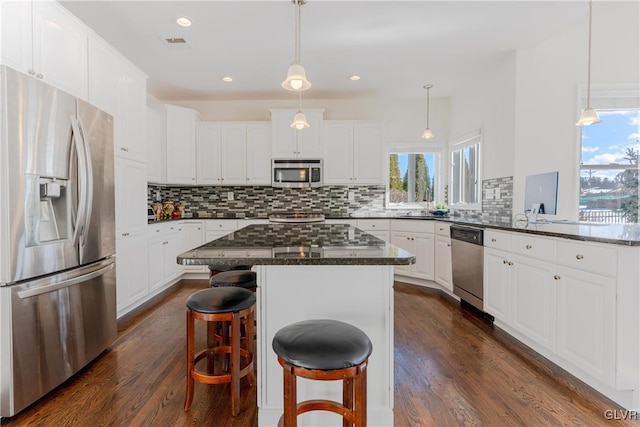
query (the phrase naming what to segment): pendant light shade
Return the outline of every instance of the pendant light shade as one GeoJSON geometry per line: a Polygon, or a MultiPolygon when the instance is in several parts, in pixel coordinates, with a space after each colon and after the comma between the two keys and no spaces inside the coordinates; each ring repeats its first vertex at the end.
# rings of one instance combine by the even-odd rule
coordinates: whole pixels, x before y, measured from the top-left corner
{"type": "Polygon", "coordinates": [[[287,90],[294,91],[305,91],[311,87],[311,83],[307,80],[306,75],[305,69],[301,64],[297,63],[293,63],[289,68],[285,81],[282,82],[282,87],[287,90]]]}
{"type": "Polygon", "coordinates": [[[429,125],[429,108],[430,100],[429,93],[430,89],[434,86],[431,84],[426,84],[428,85],[424,85],[424,87],[427,91],[426,100],[426,127],[421,137],[421,138],[426,139],[430,139],[434,137],[429,125]]]}
{"type": "Polygon", "coordinates": [[[301,105],[301,92],[298,92],[299,102],[298,110],[294,117],[290,127],[300,130],[305,129],[310,127],[310,126],[302,110],[301,105]]]}
{"type": "Polygon", "coordinates": [[[300,61],[300,6],[306,3],[306,0],[292,0],[296,7],[295,47],[295,59],[292,65],[289,67],[286,78],[281,84],[284,89],[291,91],[303,91],[307,90],[311,87],[311,83],[307,79],[305,70],[300,61]]]}
{"type": "Polygon", "coordinates": [[[579,118],[575,126],[585,126],[602,122],[597,113],[590,105],[591,68],[591,46],[592,24],[592,8],[593,2],[589,1],[589,14],[588,37],[588,59],[587,82],[587,107],[583,109],[579,118]]]}

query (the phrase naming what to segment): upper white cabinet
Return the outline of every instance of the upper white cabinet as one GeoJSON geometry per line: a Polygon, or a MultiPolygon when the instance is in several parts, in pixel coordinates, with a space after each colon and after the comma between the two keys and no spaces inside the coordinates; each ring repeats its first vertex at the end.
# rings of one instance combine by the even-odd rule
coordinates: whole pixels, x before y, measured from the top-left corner
{"type": "Polygon", "coordinates": [[[57,2],[51,1],[3,1],[1,5],[2,9],[2,38],[1,55],[3,63],[31,75],[80,98],[87,99],[87,85],[88,81],[87,64],[87,29],[82,23],[57,2]]]}
{"type": "Polygon", "coordinates": [[[197,111],[181,107],[170,105],[165,105],[166,158],[167,183],[176,184],[196,184],[195,130],[197,115],[197,111]]]}
{"type": "Polygon", "coordinates": [[[262,122],[198,122],[196,134],[197,144],[197,184],[226,185],[270,185],[270,171],[271,149],[270,124],[262,122]]]}
{"type": "Polygon", "coordinates": [[[134,66],[117,51],[96,36],[90,36],[88,45],[89,49],[89,59],[88,63],[89,77],[89,83],[88,98],[89,102],[110,114],[114,117],[114,154],[119,157],[143,162],[147,162],[147,149],[145,137],[146,79],[146,75],[134,66]]]}
{"type": "Polygon", "coordinates": [[[384,142],[384,126],[382,122],[372,121],[325,121],[323,126],[324,154],[324,184],[368,185],[384,183],[384,160],[386,153],[384,142]]]}
{"type": "Polygon", "coordinates": [[[166,168],[162,166],[163,155],[162,152],[162,116],[160,112],[147,106],[145,114],[145,138],[147,145],[148,177],[148,181],[154,183],[162,183],[166,182],[166,168]]]}
{"type": "Polygon", "coordinates": [[[323,154],[321,143],[323,117],[324,109],[305,109],[304,113],[310,126],[309,128],[301,130],[294,129],[290,126],[297,109],[271,109],[272,140],[273,146],[272,154],[274,158],[320,158],[323,154]]]}

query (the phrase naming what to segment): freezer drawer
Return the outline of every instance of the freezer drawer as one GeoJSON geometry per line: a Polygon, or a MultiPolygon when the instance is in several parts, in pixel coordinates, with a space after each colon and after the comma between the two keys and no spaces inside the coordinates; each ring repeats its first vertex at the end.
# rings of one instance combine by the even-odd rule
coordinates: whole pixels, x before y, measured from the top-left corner
{"type": "Polygon", "coordinates": [[[116,339],[115,258],[110,258],[91,265],[29,282],[0,288],[0,417],[12,416],[66,380],[106,349],[116,339]]]}

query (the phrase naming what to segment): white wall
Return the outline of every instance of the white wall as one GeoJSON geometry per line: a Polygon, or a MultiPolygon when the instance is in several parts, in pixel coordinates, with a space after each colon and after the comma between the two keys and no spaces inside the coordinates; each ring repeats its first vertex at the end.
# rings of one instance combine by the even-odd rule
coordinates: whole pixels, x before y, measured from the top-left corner
{"type": "MultiPolygon", "coordinates": [[[[586,17],[564,31],[532,49],[517,51],[514,180],[514,211],[523,211],[525,176],[533,174],[559,170],[558,209],[558,218],[577,219],[579,183],[580,128],[574,126],[583,105],[578,105],[580,87],[586,85],[587,69],[587,45],[588,23],[586,17]]],[[[640,84],[640,2],[594,2],[593,11],[592,54],[592,86],[628,84],[640,84]]]]}
{"type": "MultiPolygon", "coordinates": [[[[329,120],[385,120],[388,139],[420,139],[426,123],[425,91],[421,86],[415,90],[420,95],[413,99],[369,99],[347,100],[303,100],[302,108],[325,108],[324,119],[329,120]]],[[[297,100],[287,100],[216,101],[165,101],[172,104],[179,105],[198,110],[203,121],[216,120],[245,121],[270,121],[269,108],[297,108],[297,100]]],[[[437,139],[446,141],[448,137],[449,111],[449,98],[430,98],[430,125],[437,139]]]]}
{"type": "Polygon", "coordinates": [[[451,114],[450,134],[453,139],[474,129],[481,128],[483,133],[481,150],[483,179],[497,178],[514,175],[514,141],[515,93],[516,59],[515,52],[509,52],[489,69],[478,74],[477,78],[467,86],[459,88],[451,99],[451,114]]]}

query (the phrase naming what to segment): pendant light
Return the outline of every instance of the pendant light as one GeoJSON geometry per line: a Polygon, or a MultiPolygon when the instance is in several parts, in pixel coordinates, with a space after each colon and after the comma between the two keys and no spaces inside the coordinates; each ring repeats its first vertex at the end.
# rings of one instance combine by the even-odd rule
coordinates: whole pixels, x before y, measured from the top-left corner
{"type": "Polygon", "coordinates": [[[600,123],[601,121],[597,113],[590,105],[590,96],[591,74],[591,46],[592,24],[592,8],[593,2],[589,1],[589,16],[588,39],[588,61],[587,84],[587,107],[583,109],[579,118],[575,126],[583,126],[600,123]]]}
{"type": "Polygon", "coordinates": [[[431,84],[426,84],[428,85],[424,85],[424,87],[427,91],[426,100],[426,127],[421,137],[424,139],[430,139],[434,137],[434,136],[429,126],[429,108],[430,100],[429,93],[430,89],[434,86],[431,84]]]}
{"type": "Polygon", "coordinates": [[[310,126],[301,108],[301,92],[299,92],[299,107],[297,112],[294,117],[293,121],[290,126],[291,127],[296,129],[299,130],[305,129],[310,127],[310,126]]]}
{"type": "Polygon", "coordinates": [[[282,83],[283,88],[290,91],[303,91],[307,90],[311,87],[311,83],[307,79],[305,69],[300,63],[300,9],[301,5],[305,4],[307,0],[292,0],[296,7],[295,45],[295,59],[293,63],[289,68],[286,78],[282,83]]]}

